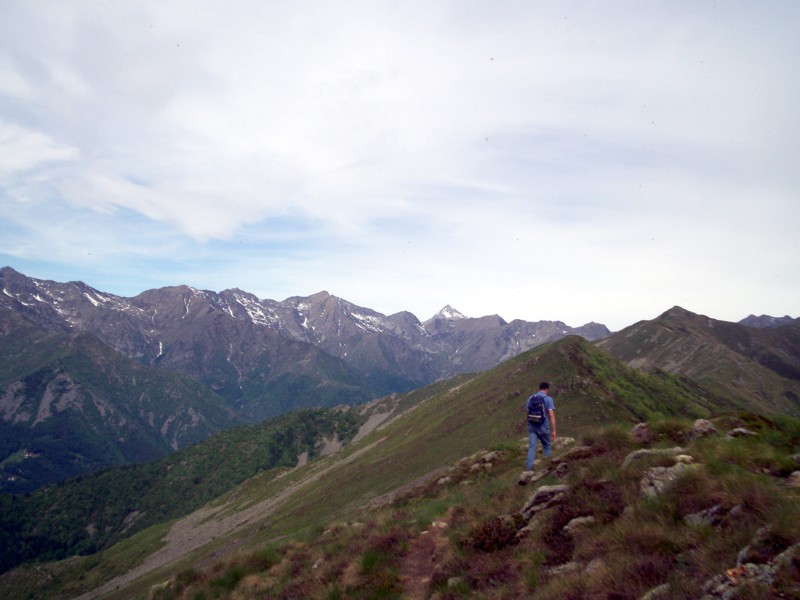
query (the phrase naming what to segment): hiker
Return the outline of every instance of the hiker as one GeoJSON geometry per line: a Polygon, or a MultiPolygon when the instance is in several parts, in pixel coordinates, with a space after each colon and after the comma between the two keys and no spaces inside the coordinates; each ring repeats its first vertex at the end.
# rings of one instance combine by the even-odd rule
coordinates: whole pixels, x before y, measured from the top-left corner
{"type": "Polygon", "coordinates": [[[552,452],[551,442],[556,440],[556,423],[554,401],[548,394],[550,387],[549,382],[542,382],[537,393],[529,398],[526,404],[529,438],[529,446],[526,467],[527,471],[532,471],[536,454],[537,440],[541,441],[544,456],[550,456],[552,452]]]}

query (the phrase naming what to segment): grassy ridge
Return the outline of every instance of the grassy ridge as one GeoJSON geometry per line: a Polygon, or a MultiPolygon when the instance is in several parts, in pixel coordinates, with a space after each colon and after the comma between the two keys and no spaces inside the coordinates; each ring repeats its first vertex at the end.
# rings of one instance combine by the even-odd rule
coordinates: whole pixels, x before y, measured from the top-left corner
{"type": "MultiPolygon", "coordinates": [[[[331,515],[388,493],[438,468],[480,449],[514,442],[527,433],[523,417],[525,401],[543,379],[553,382],[559,435],[575,436],[586,434],[603,425],[622,422],[635,423],[643,419],[669,416],[692,417],[707,416],[714,407],[713,400],[685,380],[662,373],[655,375],[639,372],[600,352],[582,338],[572,337],[529,351],[488,372],[457,382],[361,442],[375,445],[355,462],[335,467],[327,473],[324,485],[298,490],[282,511],[282,518],[265,524],[265,535],[280,536],[294,533],[303,528],[320,524],[331,515]]],[[[361,446],[356,445],[346,452],[357,452],[361,446]]],[[[715,408],[724,411],[728,406],[722,403],[715,408]]]]}
{"type": "MultiPolygon", "coordinates": [[[[582,441],[586,450],[569,460],[565,452],[555,456],[566,468],[540,483],[569,485],[562,500],[538,517],[524,536],[516,536],[523,524],[518,513],[533,490],[516,484],[517,469],[525,454],[524,444],[504,445],[491,458],[491,468],[473,468],[487,463],[483,452],[450,466],[447,483],[430,482],[377,509],[362,512],[358,522],[329,522],[324,532],[300,542],[266,545],[204,568],[186,567],[151,595],[158,600],[184,598],[257,599],[404,598],[413,589],[447,599],[480,597],[488,599],[523,598],[640,598],[658,586],[665,586],[666,597],[700,598],[708,581],[728,582],[727,568],[745,578],[735,567],[741,553],[760,566],[800,542],[800,499],[781,479],[798,464],[790,457],[800,449],[800,421],[789,419],[770,421],[744,416],[757,436],[733,439],[718,435],[691,442],[691,420],[669,419],[650,423],[655,438],[651,445],[635,441],[622,426],[601,427],[582,441]],[[674,462],[654,457],[623,468],[624,456],[643,447],[671,446],[682,443],[698,465],[655,499],[641,495],[638,482],[649,468],[674,462]],[[710,510],[718,517],[705,522],[695,515],[710,510]],[[584,527],[564,530],[575,519],[585,520],[584,527]]],[[[771,581],[757,579],[739,587],[739,598],[795,597],[800,591],[800,549],[795,549],[795,559],[778,564],[771,581]]],[[[724,418],[715,420],[722,431],[739,420],[724,418]]]]}

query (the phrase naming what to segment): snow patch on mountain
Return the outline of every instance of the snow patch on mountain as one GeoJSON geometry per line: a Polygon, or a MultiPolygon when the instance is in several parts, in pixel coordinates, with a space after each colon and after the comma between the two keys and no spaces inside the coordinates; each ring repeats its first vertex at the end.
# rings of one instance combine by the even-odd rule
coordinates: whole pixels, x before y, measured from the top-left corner
{"type": "Polygon", "coordinates": [[[468,317],[450,305],[448,304],[443,308],[435,315],[434,315],[433,319],[437,319],[458,320],[465,319],[468,317]]]}

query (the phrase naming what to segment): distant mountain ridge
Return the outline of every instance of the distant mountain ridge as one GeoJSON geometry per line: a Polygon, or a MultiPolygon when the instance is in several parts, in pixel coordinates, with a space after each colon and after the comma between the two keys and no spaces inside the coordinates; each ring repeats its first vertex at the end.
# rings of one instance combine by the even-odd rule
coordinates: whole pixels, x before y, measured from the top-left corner
{"type": "MultiPolygon", "coordinates": [[[[65,284],[28,278],[9,268],[0,269],[0,302],[45,329],[65,332],[88,331],[124,355],[144,363],[174,369],[210,384],[231,402],[246,394],[243,387],[255,368],[254,358],[275,347],[283,353],[291,343],[309,344],[342,362],[373,385],[368,392],[384,393],[411,389],[454,374],[487,369],[522,351],[575,333],[593,341],[611,333],[604,325],[591,323],[575,328],[558,321],[526,322],[518,319],[508,323],[497,316],[471,319],[449,306],[423,324],[411,313],[403,312],[388,316],[356,305],[323,291],[308,297],[292,297],[283,301],[263,300],[236,288],[218,293],[180,286],[146,291],[130,299],[100,292],[79,281],[65,284]],[[219,359],[216,375],[204,372],[201,365],[219,359]],[[204,346],[208,343],[217,348],[212,352],[204,346]]],[[[256,419],[276,412],[252,407],[256,419]]],[[[297,346],[291,354],[301,352],[297,346]]]]}
{"type": "Polygon", "coordinates": [[[765,315],[756,316],[752,314],[739,322],[741,324],[749,327],[762,328],[773,328],[788,324],[796,320],[788,315],[781,317],[776,317],[765,315]]]}
{"type": "MultiPolygon", "coordinates": [[[[74,348],[73,336],[86,335],[84,347],[95,345],[91,360],[84,354],[72,361],[93,366],[83,371],[103,373],[100,363],[109,361],[142,371],[136,381],[166,374],[203,387],[204,412],[182,416],[177,392],[174,401],[162,403],[164,411],[124,420],[127,426],[138,426],[137,438],[152,440],[142,458],[155,459],[154,452],[167,452],[236,423],[253,422],[302,408],[357,404],[395,392],[405,392],[453,375],[489,369],[523,351],[574,333],[594,340],[609,334],[607,327],[592,322],[576,329],[558,321],[529,322],[518,320],[508,323],[497,316],[470,318],[448,306],[424,323],[407,311],[387,316],[324,292],[305,297],[292,297],[282,301],[264,300],[239,289],[214,292],[179,286],[148,290],[130,299],[105,293],[80,282],[61,283],[30,278],[8,267],[0,269],[0,329],[9,341],[19,338],[23,329],[35,338],[48,338],[48,348],[74,348]],[[187,422],[175,434],[174,429],[186,417],[187,422]]],[[[22,419],[19,406],[52,407],[46,419],[51,427],[97,402],[74,403],[75,386],[63,384],[61,372],[48,367],[60,359],[51,353],[31,353],[37,345],[25,342],[26,352],[6,352],[0,374],[0,398],[4,399],[0,427],[15,427],[13,438],[0,453],[5,479],[0,478],[0,490],[16,489],[8,477],[25,480],[20,465],[30,468],[36,461],[17,462],[13,457],[30,449],[35,438],[33,420],[22,419]],[[39,388],[26,384],[33,376],[47,379],[39,388]]],[[[115,397],[121,403],[114,411],[98,412],[89,429],[84,430],[74,446],[92,446],[100,439],[115,439],[117,425],[111,415],[137,406],[139,389],[124,377],[104,378],[93,397],[115,397]]],[[[70,462],[69,475],[78,474],[83,458],[54,457],[56,464],[70,462]]],[[[132,459],[116,456],[123,463],[132,459]]]]}

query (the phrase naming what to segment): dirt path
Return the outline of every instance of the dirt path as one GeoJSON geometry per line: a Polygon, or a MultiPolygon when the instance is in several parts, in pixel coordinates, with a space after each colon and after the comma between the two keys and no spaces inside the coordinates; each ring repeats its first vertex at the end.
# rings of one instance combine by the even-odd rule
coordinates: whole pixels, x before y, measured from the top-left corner
{"type": "Polygon", "coordinates": [[[445,550],[449,542],[445,533],[446,523],[434,523],[430,529],[422,533],[411,542],[407,553],[400,567],[400,579],[405,598],[412,600],[423,600],[428,597],[432,578],[445,550]]]}

